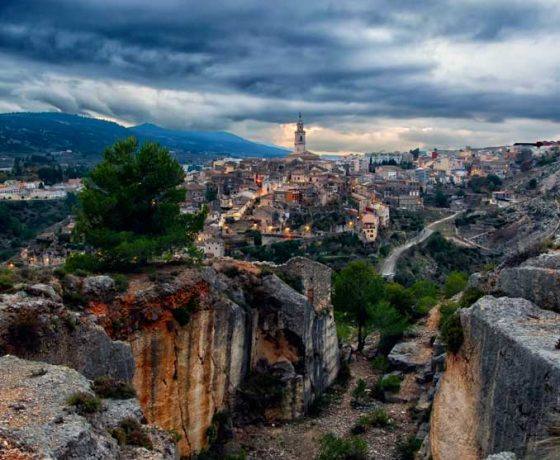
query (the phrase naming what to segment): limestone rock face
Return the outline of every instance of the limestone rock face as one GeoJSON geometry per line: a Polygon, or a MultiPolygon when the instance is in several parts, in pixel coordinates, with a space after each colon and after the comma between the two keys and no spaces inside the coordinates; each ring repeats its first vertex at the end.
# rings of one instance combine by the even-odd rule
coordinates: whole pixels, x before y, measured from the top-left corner
{"type": "Polygon", "coordinates": [[[550,428],[557,424],[560,416],[560,351],[555,347],[560,335],[560,314],[540,309],[528,300],[511,298],[497,298],[485,296],[468,309],[461,310],[460,316],[464,332],[464,343],[459,354],[447,356],[446,371],[441,379],[434,402],[431,422],[430,439],[432,454],[435,460],[452,458],[479,459],[499,452],[512,452],[522,457],[530,454],[544,459],[544,453],[539,451],[542,441],[548,437],[550,428]]]}
{"type": "Polygon", "coordinates": [[[103,400],[101,410],[97,413],[82,415],[67,403],[69,397],[77,392],[91,393],[89,381],[73,369],[20,359],[10,355],[0,356],[0,451],[2,458],[33,459],[37,458],[94,459],[172,459],[177,458],[176,446],[165,433],[154,429],[145,428],[154,446],[153,450],[130,446],[120,446],[109,432],[127,417],[140,422],[142,413],[136,399],[123,401],[103,400]]]}
{"type": "Polygon", "coordinates": [[[108,375],[117,378],[130,381],[134,373],[134,362],[130,345],[121,341],[113,341],[104,330],[94,321],[95,317],[75,313],[66,309],[56,296],[49,295],[52,288],[48,289],[43,285],[36,285],[31,288],[32,295],[22,292],[10,295],[0,295],[0,350],[23,358],[68,366],[90,378],[108,375]]]}
{"type": "Polygon", "coordinates": [[[320,264],[301,258],[282,266],[261,266],[220,258],[201,269],[183,269],[161,275],[158,282],[132,282],[128,293],[109,304],[98,303],[90,308],[113,337],[128,340],[131,345],[136,367],[133,381],[142,407],[149,422],[166,429],[176,430],[181,436],[179,443],[182,456],[198,452],[207,445],[207,431],[217,411],[228,410],[243,418],[249,410],[245,398],[249,392],[246,382],[262,372],[271,374],[282,390],[280,399],[265,408],[261,416],[270,420],[290,420],[304,414],[307,408],[336,378],[339,364],[338,345],[330,297],[330,269],[320,264]],[[296,279],[301,292],[297,291],[279,277],[292,282],[296,279]]]}
{"type": "Polygon", "coordinates": [[[555,311],[560,312],[560,251],[553,251],[528,260],[517,267],[505,268],[499,272],[497,282],[496,291],[504,294],[510,297],[521,297],[530,300],[542,308],[550,309],[555,311]]]}

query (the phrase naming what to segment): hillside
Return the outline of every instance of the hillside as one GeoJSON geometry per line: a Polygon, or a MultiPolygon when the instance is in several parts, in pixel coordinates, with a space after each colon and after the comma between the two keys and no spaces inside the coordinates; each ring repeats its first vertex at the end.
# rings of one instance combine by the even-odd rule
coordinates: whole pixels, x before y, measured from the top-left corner
{"type": "Polygon", "coordinates": [[[113,122],[64,113],[27,113],[0,113],[0,154],[11,155],[69,150],[80,156],[93,159],[98,158],[104,148],[119,139],[133,135],[142,141],[153,140],[175,151],[179,158],[185,160],[194,157],[208,157],[220,155],[230,155],[239,157],[258,156],[267,157],[282,156],[286,154],[286,150],[276,147],[255,143],[226,132],[181,131],[169,130],[150,124],[145,124],[128,128],[113,122]]]}

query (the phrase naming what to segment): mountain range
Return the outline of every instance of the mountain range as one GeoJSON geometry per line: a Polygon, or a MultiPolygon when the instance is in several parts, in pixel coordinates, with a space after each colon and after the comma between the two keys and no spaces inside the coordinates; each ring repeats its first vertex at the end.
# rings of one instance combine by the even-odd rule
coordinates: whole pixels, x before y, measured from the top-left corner
{"type": "Polygon", "coordinates": [[[274,157],[283,156],[289,153],[286,149],[274,146],[256,143],[227,132],[170,130],[151,124],[143,124],[127,128],[114,122],[78,115],[56,112],[22,112],[0,114],[0,154],[11,156],[30,153],[43,153],[70,150],[77,155],[93,159],[100,157],[104,149],[119,139],[134,136],[141,142],[148,141],[155,141],[175,152],[180,159],[186,160],[198,157],[234,156],[239,157],[274,157]]]}

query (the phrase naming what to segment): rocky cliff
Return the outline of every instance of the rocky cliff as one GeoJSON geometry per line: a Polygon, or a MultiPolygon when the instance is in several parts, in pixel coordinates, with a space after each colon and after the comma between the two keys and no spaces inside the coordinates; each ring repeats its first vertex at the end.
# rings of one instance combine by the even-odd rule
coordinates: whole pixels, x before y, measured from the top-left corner
{"type": "Polygon", "coordinates": [[[477,277],[474,284],[502,297],[485,296],[470,307],[459,311],[464,338],[463,344],[458,354],[448,354],[445,369],[434,400],[429,441],[433,459],[479,459],[504,451],[510,451],[523,458],[555,458],[560,448],[553,438],[558,429],[560,418],[560,319],[558,302],[560,287],[557,274],[560,258],[558,251],[552,251],[527,261],[516,267],[505,267],[485,277],[477,277]]]}
{"type": "Polygon", "coordinates": [[[163,428],[174,429],[181,434],[180,447],[183,454],[196,452],[207,446],[207,432],[216,413],[227,409],[240,419],[251,421],[253,417],[280,420],[289,420],[303,415],[310,403],[332,383],[338,371],[338,347],[330,299],[330,269],[303,258],[282,267],[257,267],[232,261],[218,262],[201,270],[186,270],[169,276],[165,283],[159,283],[140,289],[138,285],[131,288],[135,293],[118,299],[110,305],[96,304],[92,309],[105,319],[104,323],[112,335],[120,336],[124,333],[131,346],[137,368],[133,380],[148,420],[163,428]],[[295,290],[273,273],[276,269],[280,275],[290,273],[290,280],[298,280],[308,297],[295,290]],[[263,381],[271,387],[268,395],[263,381]]]}
{"type": "Polygon", "coordinates": [[[128,291],[119,293],[111,277],[99,276],[84,278],[66,276],[59,282],[21,285],[15,293],[0,296],[0,351],[28,359],[67,366],[91,379],[106,375],[133,382],[144,415],[149,423],[176,432],[181,455],[189,455],[207,447],[212,440],[216,417],[228,412],[238,424],[266,420],[290,420],[302,416],[314,399],[332,383],[338,372],[338,346],[330,297],[331,270],[327,267],[303,258],[296,258],[281,266],[248,264],[225,259],[214,261],[203,267],[161,266],[156,272],[132,275],[128,291]]]}

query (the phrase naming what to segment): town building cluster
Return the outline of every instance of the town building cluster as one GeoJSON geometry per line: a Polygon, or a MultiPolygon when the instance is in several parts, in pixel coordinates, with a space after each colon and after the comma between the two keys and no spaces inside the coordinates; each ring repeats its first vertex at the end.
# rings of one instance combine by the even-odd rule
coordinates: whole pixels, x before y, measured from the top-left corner
{"type": "MultiPolygon", "coordinates": [[[[424,197],[440,187],[462,187],[473,176],[485,177],[492,175],[502,179],[523,169],[523,157],[537,158],[557,153],[560,145],[555,142],[536,144],[519,144],[482,149],[468,148],[457,150],[414,150],[407,152],[373,153],[342,156],[337,159],[327,159],[306,149],[306,132],[300,115],[294,135],[294,151],[284,158],[264,159],[257,158],[243,159],[226,158],[215,161],[209,166],[187,172],[185,186],[187,192],[183,210],[190,213],[206,203],[210,208],[204,232],[199,236],[199,245],[209,255],[221,256],[230,249],[257,241],[265,243],[288,238],[313,238],[332,233],[354,232],[366,243],[375,242],[381,229],[389,225],[391,209],[418,211],[424,207],[424,197]]],[[[512,198],[508,191],[496,192],[496,200],[512,198]]]]}
{"type": "Polygon", "coordinates": [[[53,200],[65,198],[69,193],[73,193],[79,191],[82,186],[82,179],[69,179],[68,181],[50,186],[38,180],[34,181],[28,181],[8,180],[0,184],[0,200],[24,201],[29,200],[53,200]]]}

